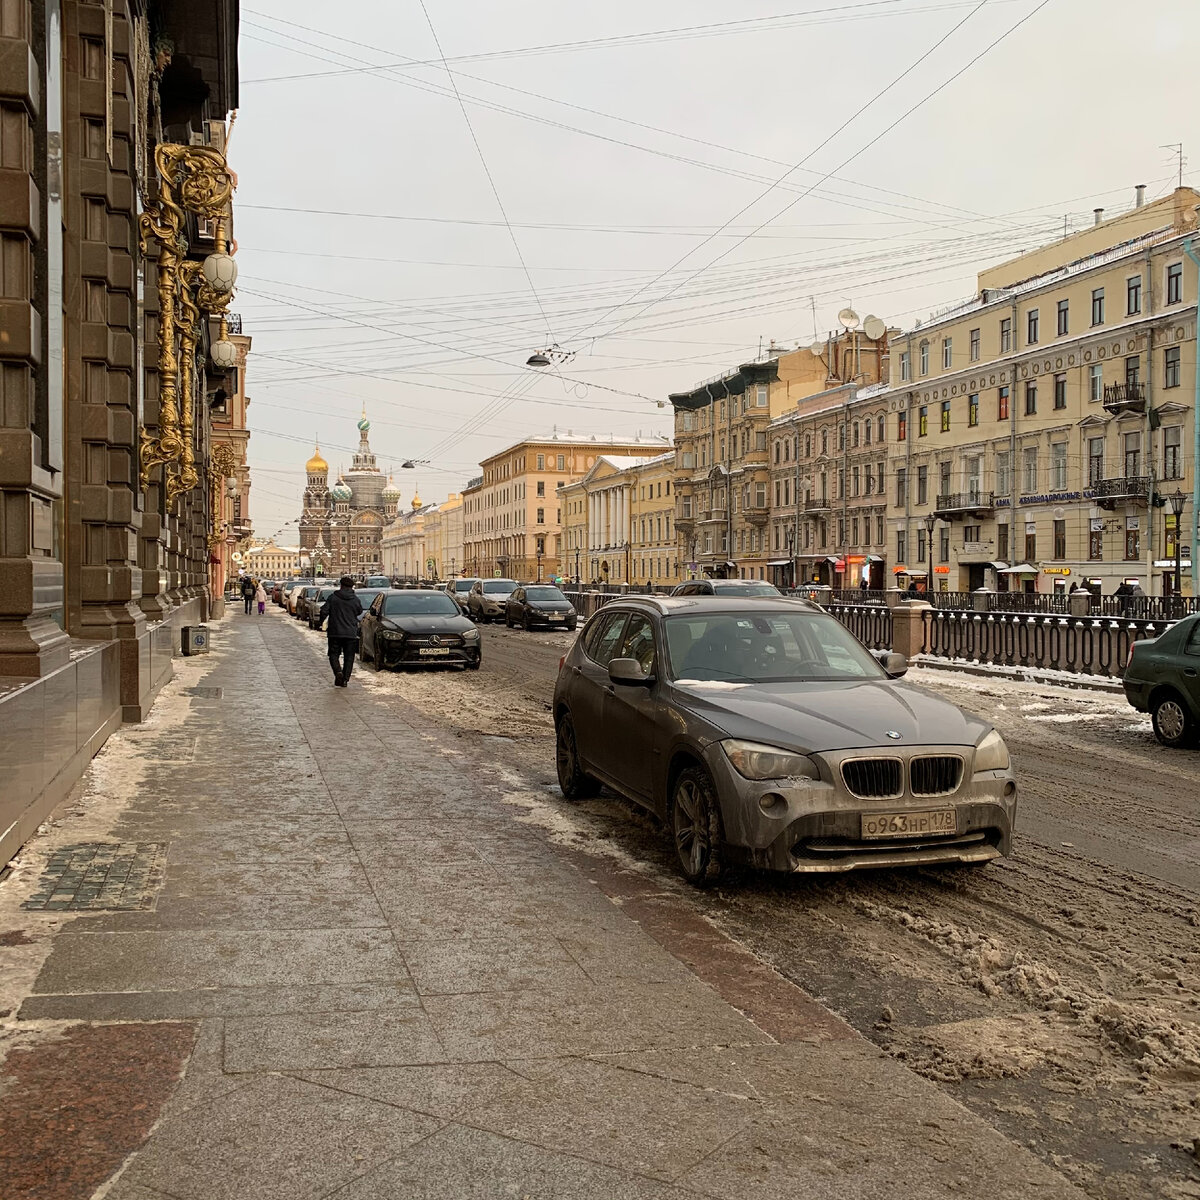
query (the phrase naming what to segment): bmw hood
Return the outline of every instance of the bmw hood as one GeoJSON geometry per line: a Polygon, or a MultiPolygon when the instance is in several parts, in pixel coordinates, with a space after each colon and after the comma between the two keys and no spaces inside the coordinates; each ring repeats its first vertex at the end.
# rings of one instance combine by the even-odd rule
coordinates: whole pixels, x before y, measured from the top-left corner
{"type": "Polygon", "coordinates": [[[990,723],[921,688],[892,681],[817,683],[738,684],[681,680],[672,684],[680,704],[727,736],[776,745],[806,753],[877,747],[903,748],[933,744],[973,746],[992,728],[990,723]]]}

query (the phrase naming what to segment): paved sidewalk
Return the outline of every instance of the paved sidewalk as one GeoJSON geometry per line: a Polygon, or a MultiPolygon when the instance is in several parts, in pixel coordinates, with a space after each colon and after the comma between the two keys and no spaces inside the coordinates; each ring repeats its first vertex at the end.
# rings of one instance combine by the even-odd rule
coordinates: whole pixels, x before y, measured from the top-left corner
{"type": "Polygon", "coordinates": [[[1079,1196],[1060,1178],[712,930],[656,916],[644,878],[581,868],[517,818],[484,739],[457,738],[405,704],[361,685],[333,689],[319,644],[276,611],[262,618],[229,617],[214,632],[215,653],[184,665],[148,726],[124,731],[92,767],[92,778],[123,792],[111,810],[85,803],[25,851],[23,867],[0,888],[0,969],[11,952],[40,968],[10,1025],[14,1044],[0,1075],[0,1168],[5,1200],[87,1197],[118,1169],[106,1200],[273,1200],[530,1197],[679,1200],[689,1197],[990,1197],[994,1200],[1079,1196]],[[155,907],[85,913],[16,907],[38,895],[47,906],[76,884],[40,888],[40,871],[57,850],[56,870],[70,869],[64,849],[90,840],[120,844],[136,883],[98,885],[130,905],[141,891],[155,907]],[[160,879],[152,845],[166,844],[160,879]]]}

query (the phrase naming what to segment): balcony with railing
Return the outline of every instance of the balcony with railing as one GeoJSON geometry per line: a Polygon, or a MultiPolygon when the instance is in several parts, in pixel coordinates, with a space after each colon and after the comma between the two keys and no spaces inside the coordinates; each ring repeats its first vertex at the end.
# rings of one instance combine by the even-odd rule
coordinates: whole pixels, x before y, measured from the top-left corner
{"type": "Polygon", "coordinates": [[[991,513],[995,506],[993,492],[970,489],[966,492],[937,494],[934,515],[943,520],[952,520],[958,517],[983,516],[991,513]]]}
{"type": "Polygon", "coordinates": [[[1118,414],[1127,412],[1144,413],[1146,404],[1146,392],[1144,384],[1136,382],[1128,382],[1108,385],[1103,388],[1103,407],[1108,413],[1118,414]]]}
{"type": "Polygon", "coordinates": [[[1121,503],[1136,503],[1147,504],[1149,497],[1151,482],[1150,476],[1123,476],[1114,478],[1096,480],[1092,483],[1093,499],[1099,506],[1110,509],[1121,503]]]}
{"type": "Polygon", "coordinates": [[[804,507],[804,511],[817,513],[830,510],[832,506],[832,502],[828,496],[811,496],[805,498],[804,507]]]}

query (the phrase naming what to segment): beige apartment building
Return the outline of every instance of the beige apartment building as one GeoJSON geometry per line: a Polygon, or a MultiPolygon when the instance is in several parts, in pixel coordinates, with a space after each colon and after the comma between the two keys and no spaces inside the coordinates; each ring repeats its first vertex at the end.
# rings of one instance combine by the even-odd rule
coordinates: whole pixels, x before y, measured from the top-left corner
{"type": "MultiPolygon", "coordinates": [[[[1188,187],[1147,205],[1139,187],[1134,209],[1108,221],[1099,209],[1094,227],[980,273],[978,295],[893,340],[888,422],[890,547],[896,571],[932,572],[936,588],[953,591],[985,587],[1044,591],[1063,590],[1079,579],[1109,594],[1123,579],[1136,579],[1150,595],[1172,590],[1175,546],[1171,496],[1183,507],[1181,527],[1194,529],[1192,462],[1196,352],[1197,276],[1184,244],[1195,231],[1200,194],[1188,187]]],[[[1186,537],[1181,583],[1191,591],[1190,537],[1186,537]]]]}
{"type": "Polygon", "coordinates": [[[401,505],[390,524],[383,531],[380,549],[382,573],[412,582],[434,578],[435,563],[428,555],[426,545],[429,523],[436,518],[439,506],[435,504],[424,505],[419,494],[414,492],[410,506],[406,508],[401,505]]]}
{"type": "Polygon", "coordinates": [[[427,514],[425,522],[425,560],[433,563],[432,579],[450,579],[460,574],[463,562],[463,500],[461,494],[451,493],[446,500],[431,509],[427,514]]]}
{"type": "Polygon", "coordinates": [[[679,581],[678,554],[673,527],[674,503],[672,488],[675,454],[669,451],[652,457],[601,454],[583,478],[561,489],[563,516],[563,576],[580,582],[662,584],[679,581]]]}
{"type": "Polygon", "coordinates": [[[523,440],[483,461],[481,478],[464,488],[464,531],[463,560],[467,575],[499,575],[523,580],[544,579],[566,573],[566,550],[562,543],[563,518],[560,490],[583,477],[602,454],[644,456],[663,452],[670,445],[666,438],[605,439],[556,431],[546,438],[523,440]]]}
{"type": "Polygon", "coordinates": [[[780,587],[813,581],[836,588],[860,587],[864,578],[869,589],[885,588],[887,492],[887,384],[876,383],[863,387],[841,385],[799,400],[793,410],[773,420],[769,427],[771,463],[770,580],[780,587]]]}
{"type": "MultiPolygon", "coordinates": [[[[772,420],[793,412],[800,401],[839,385],[876,383],[883,377],[887,361],[887,334],[882,324],[870,319],[876,339],[848,329],[808,348],[776,353],[669,397],[675,412],[676,472],[676,526],[681,559],[686,574],[763,579],[777,578],[783,553],[774,549],[771,517],[774,445],[771,433],[772,420]]],[[[795,504],[790,486],[788,508],[795,504]]],[[[779,465],[795,466],[790,458],[779,465]]],[[[780,453],[787,439],[780,437],[780,453]]]]}
{"type": "Polygon", "coordinates": [[[284,580],[295,577],[300,571],[299,547],[279,547],[271,538],[252,546],[243,557],[242,566],[252,576],[257,579],[284,580]]]}

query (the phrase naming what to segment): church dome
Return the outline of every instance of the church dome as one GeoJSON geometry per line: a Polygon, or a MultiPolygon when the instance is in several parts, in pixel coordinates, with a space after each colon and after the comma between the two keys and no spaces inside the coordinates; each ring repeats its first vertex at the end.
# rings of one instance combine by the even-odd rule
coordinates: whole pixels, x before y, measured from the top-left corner
{"type": "Polygon", "coordinates": [[[402,494],[395,482],[392,476],[389,475],[387,483],[382,492],[382,497],[385,502],[390,503],[395,503],[399,501],[402,494]]]}
{"type": "Polygon", "coordinates": [[[319,452],[319,442],[316,446],[314,455],[306,462],[306,471],[310,474],[323,474],[328,472],[328,465],[319,452]]]}
{"type": "Polygon", "coordinates": [[[367,418],[364,411],[364,413],[357,422],[357,427],[361,433],[367,433],[370,428],[370,422],[367,418]]]}
{"type": "Polygon", "coordinates": [[[422,506],[422,502],[418,492],[414,491],[414,495],[411,502],[413,510],[419,510],[422,506]]]}
{"type": "Polygon", "coordinates": [[[350,501],[353,493],[349,485],[343,480],[339,478],[338,482],[334,486],[330,491],[330,495],[335,502],[344,503],[350,501]]]}

